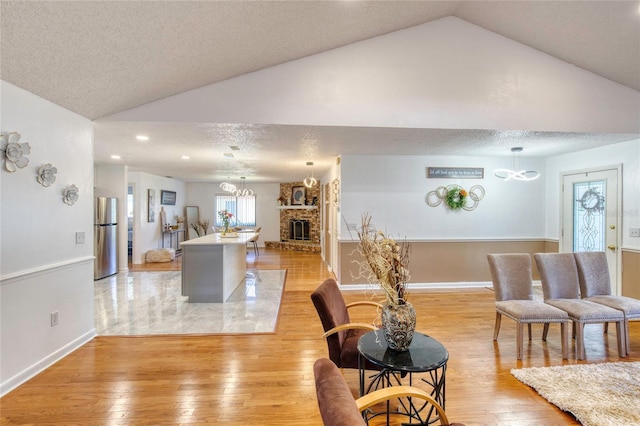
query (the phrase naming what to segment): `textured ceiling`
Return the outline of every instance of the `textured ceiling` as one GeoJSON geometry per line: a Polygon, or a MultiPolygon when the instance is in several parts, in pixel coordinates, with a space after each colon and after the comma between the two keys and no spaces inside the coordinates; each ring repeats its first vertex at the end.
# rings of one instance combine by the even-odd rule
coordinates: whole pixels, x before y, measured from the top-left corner
{"type": "MultiPolygon", "coordinates": [[[[640,1],[500,1],[110,1],[1,1],[1,78],[92,120],[192,89],[386,33],[452,15],[529,46],[624,85],[640,91],[640,1]]],[[[229,137],[243,138],[254,137],[253,159],[247,158],[227,166],[252,172],[256,180],[271,181],[282,179],[284,172],[269,171],[282,166],[282,158],[301,159],[299,144],[284,144],[303,134],[313,134],[316,140],[340,141],[317,145],[319,163],[326,162],[336,153],[384,152],[390,146],[396,154],[447,154],[458,150],[445,138],[453,138],[470,152],[492,155],[492,149],[505,147],[480,132],[449,134],[433,129],[384,130],[325,128],[292,128],[284,126],[249,126],[241,130],[232,126],[177,125],[165,130],[194,136],[183,140],[182,146],[190,145],[195,149],[204,142],[202,133],[223,132],[229,137]],[[417,143],[397,143],[393,140],[413,140],[417,143]],[[279,154],[274,161],[269,150],[279,154]],[[431,144],[420,143],[427,136],[431,144]]],[[[129,143],[131,168],[191,180],[212,179],[211,171],[201,167],[177,167],[173,150],[145,165],[144,147],[129,143]],[[192,174],[189,169],[203,170],[192,174]]],[[[104,124],[96,127],[96,162],[106,161],[122,129],[104,124]]],[[[579,148],[556,134],[548,136],[547,147],[557,146],[555,153],[579,148]]],[[[613,136],[585,142],[594,145],[618,141],[622,136],[613,136]]],[[[521,139],[524,146],[541,135],[524,135],[521,139]]],[[[293,165],[290,173],[305,174],[293,165]]]]}

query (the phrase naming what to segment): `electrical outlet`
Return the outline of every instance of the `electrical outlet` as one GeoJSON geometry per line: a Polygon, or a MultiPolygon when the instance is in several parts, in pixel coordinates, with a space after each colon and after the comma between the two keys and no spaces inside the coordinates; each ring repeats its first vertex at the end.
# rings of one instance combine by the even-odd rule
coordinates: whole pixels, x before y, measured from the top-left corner
{"type": "Polygon", "coordinates": [[[59,321],[59,315],[58,311],[57,311],[50,313],[50,321],[51,327],[57,326],[59,321]]]}
{"type": "Polygon", "coordinates": [[[76,238],[76,244],[84,244],[85,242],[85,232],[76,232],[75,236],[76,238]]]}
{"type": "Polygon", "coordinates": [[[629,236],[632,237],[640,237],[640,228],[630,228],[629,231],[629,236]]]}

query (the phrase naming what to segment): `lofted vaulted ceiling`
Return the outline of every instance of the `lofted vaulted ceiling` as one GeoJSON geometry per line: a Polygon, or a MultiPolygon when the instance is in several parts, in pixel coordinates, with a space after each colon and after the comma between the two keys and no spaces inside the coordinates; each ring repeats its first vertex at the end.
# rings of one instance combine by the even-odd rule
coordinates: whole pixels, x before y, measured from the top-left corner
{"type": "MultiPolygon", "coordinates": [[[[631,1],[253,1],[1,1],[1,79],[93,120],[173,95],[370,38],[452,15],[630,88],[640,91],[640,1],[631,1]]],[[[339,153],[492,155],[515,144],[525,146],[532,155],[545,156],[627,140],[635,135],[562,134],[555,132],[504,133],[487,130],[403,129],[348,127],[289,126],[268,124],[113,122],[100,120],[96,122],[96,163],[108,162],[110,153],[119,153],[131,169],[193,181],[217,180],[222,176],[246,175],[249,181],[279,181],[306,175],[305,163],[313,154],[318,165],[326,167],[339,153]],[[242,139],[255,161],[222,162],[220,152],[242,139]],[[200,153],[206,138],[220,140],[219,152],[200,153]],[[137,144],[129,138],[138,133],[148,133],[153,139],[147,144],[137,144]],[[176,161],[176,155],[193,152],[192,160],[203,159],[200,163],[176,161]],[[310,138],[316,141],[310,154],[305,145],[310,138]],[[283,168],[282,158],[290,159],[291,165],[283,168]]]]}

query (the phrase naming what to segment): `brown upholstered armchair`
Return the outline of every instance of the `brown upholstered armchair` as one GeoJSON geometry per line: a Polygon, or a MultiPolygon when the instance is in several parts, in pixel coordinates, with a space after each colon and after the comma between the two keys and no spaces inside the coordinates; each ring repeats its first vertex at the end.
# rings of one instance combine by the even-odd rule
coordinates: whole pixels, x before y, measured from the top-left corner
{"type": "MultiPolygon", "coordinates": [[[[328,347],[329,357],[339,368],[348,368],[357,369],[359,353],[357,347],[359,338],[365,333],[376,329],[372,324],[360,323],[352,323],[347,309],[354,306],[371,305],[382,308],[379,303],[368,301],[355,302],[347,305],[335,280],[329,277],[312,293],[311,298],[321,320],[325,332],[322,336],[326,338],[328,347]]],[[[380,368],[367,363],[365,369],[378,370],[380,368]]]]}
{"type": "Polygon", "coordinates": [[[497,340],[503,315],[517,322],[517,359],[521,361],[523,353],[523,327],[527,323],[529,340],[531,340],[531,324],[537,323],[544,324],[543,341],[546,341],[549,323],[559,323],[561,328],[562,359],[568,359],[568,335],[567,326],[571,322],[566,312],[533,298],[533,290],[531,268],[531,256],[526,253],[512,253],[510,254],[489,254],[488,258],[495,294],[496,318],[494,332],[494,340],[497,340]]]}
{"type": "Polygon", "coordinates": [[[421,399],[433,406],[439,417],[441,425],[464,426],[458,423],[450,424],[444,410],[428,393],[418,388],[409,386],[392,386],[372,392],[355,400],[349,387],[335,364],[328,359],[324,358],[316,361],[314,365],[314,371],[317,399],[324,426],[349,426],[366,425],[361,412],[381,402],[397,398],[409,397],[421,399]]]}

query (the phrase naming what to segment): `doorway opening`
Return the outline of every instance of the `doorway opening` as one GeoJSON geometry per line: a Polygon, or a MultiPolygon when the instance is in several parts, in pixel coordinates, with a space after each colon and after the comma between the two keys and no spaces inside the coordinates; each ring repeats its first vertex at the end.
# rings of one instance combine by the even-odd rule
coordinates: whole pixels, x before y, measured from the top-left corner
{"type": "Polygon", "coordinates": [[[133,183],[128,185],[127,200],[127,233],[128,255],[128,263],[131,264],[133,259],[133,255],[134,225],[134,187],[133,183]]]}

